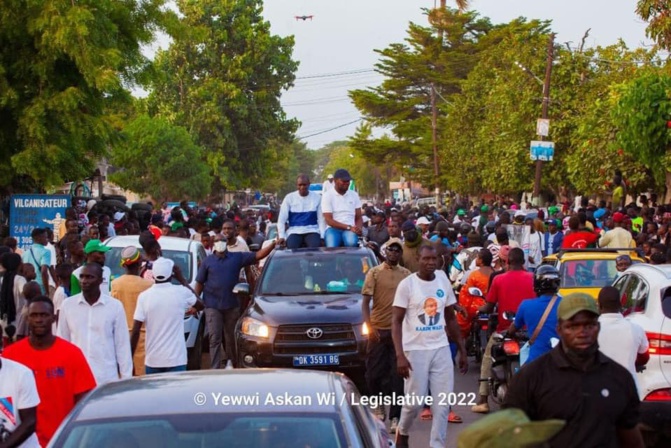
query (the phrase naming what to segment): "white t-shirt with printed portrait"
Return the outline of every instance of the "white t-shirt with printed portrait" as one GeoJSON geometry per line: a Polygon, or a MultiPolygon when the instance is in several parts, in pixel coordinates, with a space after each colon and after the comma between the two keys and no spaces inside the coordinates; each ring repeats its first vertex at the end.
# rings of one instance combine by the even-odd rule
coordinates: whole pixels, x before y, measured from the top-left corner
{"type": "MultiPolygon", "coordinates": [[[[0,427],[5,430],[11,433],[21,424],[19,410],[36,407],[40,401],[33,372],[22,364],[4,358],[1,360],[0,373],[0,427]]],[[[18,448],[39,448],[40,446],[36,433],[32,433],[18,448]]]]}
{"type": "Polygon", "coordinates": [[[433,350],[449,345],[445,325],[445,307],[456,304],[456,298],[450,283],[444,271],[437,270],[432,281],[421,280],[416,273],[402,280],[397,288],[393,306],[407,309],[402,327],[403,351],[420,350],[433,350]]]}

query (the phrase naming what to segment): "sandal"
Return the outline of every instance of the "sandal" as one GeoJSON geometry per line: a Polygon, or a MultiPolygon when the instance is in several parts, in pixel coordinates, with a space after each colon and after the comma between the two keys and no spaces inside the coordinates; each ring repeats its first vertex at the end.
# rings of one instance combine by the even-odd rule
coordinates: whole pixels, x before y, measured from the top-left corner
{"type": "Polygon", "coordinates": [[[450,411],[448,417],[448,422],[451,423],[463,423],[463,421],[461,417],[456,414],[452,411],[450,411]]]}
{"type": "Polygon", "coordinates": [[[430,408],[427,408],[423,409],[420,415],[420,419],[423,420],[432,420],[432,414],[430,408]]]}

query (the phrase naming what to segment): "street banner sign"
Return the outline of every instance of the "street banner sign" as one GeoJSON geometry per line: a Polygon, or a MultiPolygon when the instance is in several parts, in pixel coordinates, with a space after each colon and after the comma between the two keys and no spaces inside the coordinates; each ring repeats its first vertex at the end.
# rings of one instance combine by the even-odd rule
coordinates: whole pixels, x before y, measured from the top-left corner
{"type": "Polygon", "coordinates": [[[71,199],[70,195],[12,195],[10,202],[10,230],[9,235],[17,239],[17,246],[24,251],[32,245],[31,231],[35,228],[45,228],[49,227],[53,229],[55,238],[58,237],[60,226],[65,224],[65,212],[66,208],[70,207],[71,199]]]}
{"type": "Polygon", "coordinates": [[[531,141],[530,146],[530,156],[532,161],[538,161],[536,160],[547,161],[552,161],[554,156],[554,142],[546,141],[531,141]]]}

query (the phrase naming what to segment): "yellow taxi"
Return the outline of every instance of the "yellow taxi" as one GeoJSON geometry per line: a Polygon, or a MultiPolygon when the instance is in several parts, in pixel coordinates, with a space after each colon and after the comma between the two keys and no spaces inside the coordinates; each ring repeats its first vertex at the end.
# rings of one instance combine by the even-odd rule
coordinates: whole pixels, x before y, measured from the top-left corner
{"type": "Polygon", "coordinates": [[[559,294],[563,296],[578,292],[587,293],[596,300],[602,287],[612,285],[618,277],[618,272],[616,266],[616,259],[619,255],[628,254],[631,258],[633,263],[645,262],[634,249],[612,249],[598,248],[596,249],[564,249],[543,259],[543,264],[553,265],[559,272],[561,279],[559,294]]]}

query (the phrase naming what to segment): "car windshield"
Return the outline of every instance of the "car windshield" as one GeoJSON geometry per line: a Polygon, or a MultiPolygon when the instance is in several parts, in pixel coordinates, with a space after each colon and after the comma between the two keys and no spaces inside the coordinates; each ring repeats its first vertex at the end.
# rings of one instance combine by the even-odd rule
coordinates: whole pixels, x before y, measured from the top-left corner
{"type": "Polygon", "coordinates": [[[617,277],[616,260],[611,259],[575,260],[562,262],[560,271],[561,277],[561,288],[577,288],[590,287],[599,288],[611,285],[617,277]]]}
{"type": "Polygon", "coordinates": [[[262,280],[260,292],[261,295],[303,295],[319,293],[360,293],[366,274],[375,264],[374,260],[367,255],[359,253],[355,254],[333,253],[324,252],[314,253],[306,252],[296,256],[273,257],[266,266],[262,280]]]}
{"type": "Polygon", "coordinates": [[[198,448],[212,446],[244,448],[318,447],[325,448],[338,448],[348,446],[338,414],[290,414],[286,413],[266,414],[237,414],[217,413],[213,414],[152,416],[148,418],[131,418],[87,421],[74,425],[71,430],[62,434],[57,445],[66,448],[74,448],[94,446],[98,448],[132,448],[163,447],[198,448]]]}
{"type": "MultiPolygon", "coordinates": [[[[192,263],[192,256],[190,252],[170,250],[161,250],[163,256],[170,259],[178,266],[179,266],[186,280],[190,283],[192,279],[192,273],[191,269],[192,263]]],[[[105,255],[105,265],[110,268],[112,279],[113,279],[125,274],[124,268],[120,265],[121,257],[122,247],[112,247],[105,255]]],[[[180,284],[177,280],[173,278],[172,281],[173,284],[180,284]]]]}

